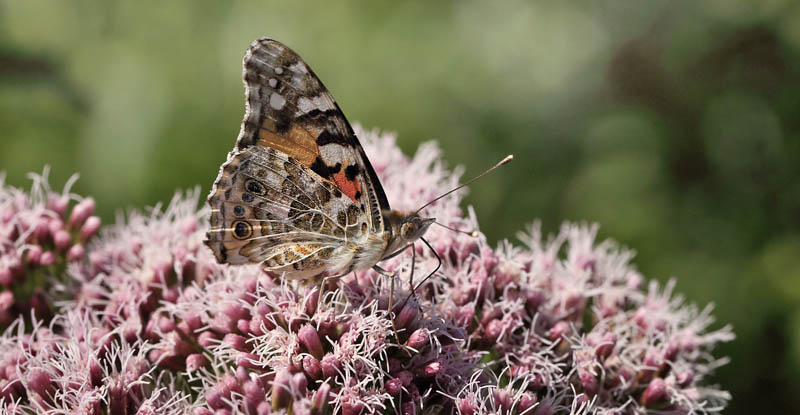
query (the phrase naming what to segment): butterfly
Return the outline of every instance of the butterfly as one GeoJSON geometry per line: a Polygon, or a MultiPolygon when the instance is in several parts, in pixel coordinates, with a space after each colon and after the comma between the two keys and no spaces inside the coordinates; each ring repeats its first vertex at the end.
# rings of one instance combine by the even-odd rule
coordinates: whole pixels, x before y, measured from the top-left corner
{"type": "Polygon", "coordinates": [[[246,92],[246,112],[236,144],[221,167],[208,199],[211,215],[205,243],[213,252],[218,262],[232,264],[259,263],[266,270],[276,272],[289,279],[307,279],[319,276],[335,277],[372,268],[385,275],[377,263],[401,252],[423,236],[435,219],[421,217],[418,213],[392,210],[379,180],[351,126],[329,92],[300,56],[282,43],[262,37],[252,43],[243,60],[243,76],[246,92]]]}

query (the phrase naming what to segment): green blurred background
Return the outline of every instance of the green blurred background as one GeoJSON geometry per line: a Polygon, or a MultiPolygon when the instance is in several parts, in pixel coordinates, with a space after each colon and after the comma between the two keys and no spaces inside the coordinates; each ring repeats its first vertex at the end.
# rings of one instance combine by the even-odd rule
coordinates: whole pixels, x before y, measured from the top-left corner
{"type": "Polygon", "coordinates": [[[206,192],[238,133],[244,107],[240,61],[251,40],[264,35],[281,40],[301,53],[325,82],[351,120],[399,133],[400,146],[411,153],[421,141],[438,140],[450,165],[464,164],[470,176],[511,152],[517,161],[474,185],[467,202],[475,206],[483,229],[492,241],[511,236],[532,219],[541,218],[547,231],[555,231],[562,220],[598,221],[603,234],[639,251],[636,263],[645,275],[663,280],[678,276],[678,291],[699,304],[714,302],[720,323],[733,322],[738,339],[716,351],[733,359],[714,379],[734,394],[727,414],[800,413],[800,186],[797,182],[800,164],[800,3],[788,0],[636,1],[523,1],[371,2],[61,1],[0,0],[0,170],[6,170],[10,184],[28,187],[27,173],[52,165],[51,182],[59,188],[73,171],[82,173],[75,191],[94,196],[107,224],[121,206],[139,208],[169,199],[175,190],[201,184],[206,192]]]}

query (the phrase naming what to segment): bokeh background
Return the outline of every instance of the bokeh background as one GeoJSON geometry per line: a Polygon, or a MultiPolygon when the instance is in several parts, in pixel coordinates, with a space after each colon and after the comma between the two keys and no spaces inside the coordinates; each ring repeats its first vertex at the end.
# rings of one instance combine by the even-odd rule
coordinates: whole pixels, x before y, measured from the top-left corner
{"type": "Polygon", "coordinates": [[[731,363],[719,370],[716,380],[734,394],[727,414],[800,413],[800,186],[800,3],[788,0],[628,1],[522,1],[368,2],[68,1],[0,0],[0,165],[11,185],[28,186],[27,173],[52,165],[51,182],[59,188],[74,171],[82,174],[75,190],[95,197],[106,223],[123,207],[141,208],[169,199],[175,190],[200,185],[207,191],[237,134],[244,108],[240,61],[251,40],[267,34],[299,51],[330,89],[349,118],[369,128],[397,131],[401,147],[411,153],[421,141],[438,140],[450,166],[463,165],[470,176],[511,152],[517,161],[474,185],[467,202],[475,206],[482,228],[493,242],[510,236],[537,217],[546,230],[555,230],[563,220],[600,222],[602,237],[611,237],[638,251],[637,264],[644,275],[661,280],[678,276],[678,290],[694,303],[715,303],[719,324],[732,323],[739,338],[717,352],[731,356],[731,363]]]}

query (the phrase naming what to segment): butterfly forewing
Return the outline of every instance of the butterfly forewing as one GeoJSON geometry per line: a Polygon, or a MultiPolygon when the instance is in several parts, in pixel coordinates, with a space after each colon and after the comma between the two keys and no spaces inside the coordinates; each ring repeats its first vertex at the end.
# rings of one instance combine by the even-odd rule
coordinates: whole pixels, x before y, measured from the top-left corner
{"type": "Polygon", "coordinates": [[[389,208],[384,192],[349,123],[330,94],[313,72],[295,52],[279,42],[269,39],[261,39],[254,42],[243,60],[243,76],[245,80],[247,93],[247,112],[237,144],[239,150],[255,145],[273,148],[293,157],[316,173],[323,179],[330,181],[367,213],[370,230],[378,234],[383,231],[381,210],[389,208]]]}

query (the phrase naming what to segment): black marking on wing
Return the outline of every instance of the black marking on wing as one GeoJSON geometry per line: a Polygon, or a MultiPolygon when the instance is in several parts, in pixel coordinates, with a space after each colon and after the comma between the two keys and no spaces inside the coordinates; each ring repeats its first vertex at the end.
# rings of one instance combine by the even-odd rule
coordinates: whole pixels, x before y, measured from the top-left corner
{"type": "Polygon", "coordinates": [[[349,165],[345,170],[345,175],[348,181],[354,181],[360,172],[360,170],[359,166],[355,165],[349,165]]]}
{"type": "Polygon", "coordinates": [[[325,179],[331,179],[332,175],[338,173],[341,169],[341,163],[337,163],[336,165],[332,166],[328,166],[321,158],[317,157],[310,167],[312,171],[313,171],[325,179]]]}

